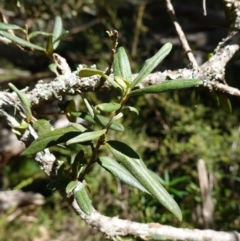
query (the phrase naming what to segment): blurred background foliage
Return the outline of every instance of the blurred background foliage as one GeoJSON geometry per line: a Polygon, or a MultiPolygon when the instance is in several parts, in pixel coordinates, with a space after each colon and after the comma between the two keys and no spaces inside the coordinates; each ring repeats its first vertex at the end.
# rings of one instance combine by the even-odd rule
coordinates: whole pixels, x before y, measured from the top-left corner
{"type": "MultiPolygon", "coordinates": [[[[127,130],[124,134],[111,134],[111,139],[116,138],[129,144],[141,155],[148,167],[162,177],[163,183],[179,204],[183,214],[183,222],[180,223],[156,201],[149,196],[124,185],[96,165],[88,177],[94,206],[103,214],[143,222],[156,222],[178,227],[197,228],[205,228],[201,213],[202,201],[197,168],[198,159],[204,159],[213,186],[211,197],[215,206],[213,228],[217,230],[240,230],[240,185],[239,166],[240,156],[239,99],[230,97],[233,108],[232,113],[228,113],[217,106],[214,100],[208,92],[199,89],[196,93],[190,90],[156,95],[149,95],[131,99],[130,103],[139,109],[141,115],[129,114],[123,122],[127,130]],[[200,96],[200,101],[196,103],[196,95],[200,96]]],[[[174,49],[158,68],[158,71],[182,68],[188,64],[177,38],[165,7],[165,2],[161,0],[130,0],[118,1],[96,0],[52,0],[20,1],[0,0],[1,11],[11,24],[28,27],[32,31],[52,32],[55,16],[60,15],[63,20],[64,28],[69,31],[63,38],[56,52],[66,58],[73,71],[78,64],[97,65],[101,70],[106,68],[111,46],[106,30],[117,29],[120,34],[119,45],[125,47],[129,55],[134,72],[138,71],[145,59],[151,57],[166,41],[173,42],[174,49]]],[[[32,240],[36,241],[45,240],[105,240],[104,236],[92,229],[79,219],[57,193],[53,193],[46,188],[48,181],[33,159],[16,157],[0,171],[1,179],[1,190],[19,189],[41,193],[46,197],[46,203],[39,207],[26,207],[11,223],[7,218],[14,210],[9,210],[0,217],[0,240],[32,240]]],[[[173,1],[178,19],[189,40],[199,64],[203,63],[213,51],[217,43],[227,34],[227,28],[222,1],[207,1],[207,16],[203,17],[201,1],[185,1],[185,4],[177,0],[173,1]]],[[[20,88],[34,84],[41,78],[48,81],[55,77],[48,69],[49,59],[21,50],[13,46],[7,46],[0,43],[0,88],[4,89],[10,80],[20,88]]],[[[227,65],[226,78],[230,85],[240,88],[239,79],[239,54],[227,65]]],[[[74,146],[67,150],[56,148],[52,151],[62,160],[73,157],[79,148],[74,146]]],[[[91,94],[93,102],[105,97],[101,94],[91,94]]],[[[40,36],[34,39],[34,43],[41,45],[45,40],[40,36]]]]}

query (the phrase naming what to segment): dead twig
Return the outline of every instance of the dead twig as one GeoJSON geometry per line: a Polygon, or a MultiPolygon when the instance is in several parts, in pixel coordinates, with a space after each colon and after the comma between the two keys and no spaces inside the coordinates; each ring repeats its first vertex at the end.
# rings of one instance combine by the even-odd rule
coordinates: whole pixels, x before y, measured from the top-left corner
{"type": "Polygon", "coordinates": [[[173,6],[170,0],[166,0],[166,4],[167,10],[172,21],[175,27],[175,29],[177,33],[182,46],[184,50],[187,55],[188,59],[190,62],[193,68],[196,69],[198,68],[198,64],[195,58],[189,45],[185,35],[182,29],[177,20],[173,6]]]}

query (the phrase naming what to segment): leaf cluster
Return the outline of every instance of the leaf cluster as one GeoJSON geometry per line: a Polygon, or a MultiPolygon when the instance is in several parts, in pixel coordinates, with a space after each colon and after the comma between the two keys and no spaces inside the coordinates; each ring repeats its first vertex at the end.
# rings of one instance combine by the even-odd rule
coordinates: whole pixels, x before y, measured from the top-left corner
{"type": "Polygon", "coordinates": [[[58,173],[59,179],[49,184],[49,188],[54,189],[65,189],[68,196],[74,195],[82,211],[89,215],[92,213],[93,209],[88,192],[88,186],[86,180],[86,176],[89,172],[94,164],[98,164],[110,173],[127,184],[149,194],[155,198],[165,207],[170,211],[180,220],[182,219],[182,214],[177,204],[172,197],[163,186],[160,178],[149,170],[141,158],[131,147],[124,143],[116,140],[108,140],[108,134],[110,130],[119,132],[124,132],[125,129],[119,121],[127,111],[132,111],[138,114],[138,110],[133,106],[127,106],[126,104],[129,98],[136,95],[142,95],[150,93],[159,93],[182,88],[195,87],[203,83],[199,80],[185,80],[171,81],[140,89],[136,89],[137,85],[165,58],[172,48],[171,44],[167,43],[151,58],[146,61],[138,76],[133,79],[130,64],[124,48],[120,47],[114,57],[113,68],[114,76],[107,76],[103,71],[90,68],[83,68],[77,71],[77,75],[81,77],[86,77],[94,75],[99,75],[111,84],[115,91],[117,102],[102,103],[94,106],[87,98],[84,94],[80,94],[87,111],[76,111],[76,106],[70,102],[65,108],[68,117],[70,121],[74,121],[78,118],[81,118],[81,123],[71,122],[69,127],[52,130],[47,120],[37,120],[33,118],[31,113],[30,104],[27,100],[26,96],[12,85],[9,86],[16,92],[22,103],[26,114],[28,125],[37,132],[39,136],[21,155],[31,155],[52,146],[62,144],[66,147],[70,145],[76,144],[80,146],[80,150],[73,161],[69,162],[70,169],[63,161],[58,169],[58,173]],[[103,156],[99,155],[99,149],[103,148],[111,152],[114,158],[107,156],[103,156]],[[86,150],[87,148],[91,150],[91,155],[86,150]]]}

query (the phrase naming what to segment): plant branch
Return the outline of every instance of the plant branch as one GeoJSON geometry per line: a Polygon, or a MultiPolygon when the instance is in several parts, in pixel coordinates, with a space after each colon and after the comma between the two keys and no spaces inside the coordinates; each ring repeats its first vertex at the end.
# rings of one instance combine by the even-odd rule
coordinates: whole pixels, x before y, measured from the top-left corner
{"type": "Polygon", "coordinates": [[[189,60],[192,65],[193,68],[198,68],[198,65],[196,60],[189,45],[186,37],[180,25],[177,20],[173,6],[171,2],[171,0],[166,0],[166,4],[167,10],[172,21],[175,27],[175,29],[176,31],[181,44],[185,52],[186,53],[189,60]]]}
{"type": "Polygon", "coordinates": [[[107,236],[112,237],[119,235],[123,236],[132,235],[143,239],[144,240],[148,239],[155,240],[159,240],[168,239],[172,240],[195,241],[212,241],[216,240],[221,241],[235,241],[240,239],[240,234],[236,232],[221,232],[209,230],[205,230],[180,228],[176,228],[169,226],[156,223],[143,224],[135,222],[128,220],[123,220],[116,217],[107,217],[94,210],[92,214],[88,216],[84,214],[78,206],[75,200],[72,202],[72,206],[76,213],[89,224],[95,228],[106,234],[107,236]]]}

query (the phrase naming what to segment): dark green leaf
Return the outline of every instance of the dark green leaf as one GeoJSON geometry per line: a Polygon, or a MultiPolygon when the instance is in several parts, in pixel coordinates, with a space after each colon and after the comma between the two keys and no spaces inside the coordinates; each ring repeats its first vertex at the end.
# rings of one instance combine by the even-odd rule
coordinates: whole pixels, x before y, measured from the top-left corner
{"type": "Polygon", "coordinates": [[[57,129],[46,133],[39,137],[34,141],[31,144],[21,155],[23,156],[25,155],[29,155],[34,154],[45,149],[45,148],[62,143],[64,143],[70,139],[79,135],[80,131],[72,127],[65,127],[67,128],[57,129]]]}
{"type": "Polygon", "coordinates": [[[66,167],[66,163],[63,161],[59,161],[59,166],[57,168],[57,174],[58,176],[61,180],[64,179],[68,180],[68,183],[67,184],[72,180],[68,174],[69,173],[65,170],[67,169],[66,167]]]}
{"type": "Polygon", "coordinates": [[[181,222],[182,218],[181,211],[179,207],[172,197],[160,183],[154,178],[150,174],[147,168],[144,163],[135,151],[130,147],[124,143],[117,141],[107,141],[106,145],[118,161],[121,164],[135,177],[148,192],[154,196],[157,200],[177,217],[181,222]]]}
{"type": "Polygon", "coordinates": [[[41,47],[31,43],[25,40],[11,34],[7,32],[1,31],[0,29],[0,35],[4,36],[5,37],[13,42],[22,46],[23,47],[31,48],[37,50],[45,52],[45,49],[41,47]]]}
{"type": "Polygon", "coordinates": [[[193,87],[197,87],[203,84],[203,82],[202,80],[194,79],[179,79],[177,80],[172,80],[166,81],[162,83],[139,89],[135,90],[134,90],[131,92],[130,92],[129,96],[134,96],[153,93],[158,93],[176,90],[180,89],[184,89],[193,87]]]}
{"type": "Polygon", "coordinates": [[[166,43],[153,57],[145,61],[145,63],[139,74],[137,76],[133,81],[131,84],[131,88],[135,87],[138,83],[142,81],[146,76],[152,72],[154,68],[156,68],[159,63],[168,55],[172,48],[172,44],[170,43],[166,43]]]}
{"type": "Polygon", "coordinates": [[[74,192],[74,196],[79,206],[79,207],[85,214],[90,215],[92,214],[93,208],[92,204],[85,187],[83,183],[79,182],[78,181],[78,185],[75,189],[74,192]]]}
{"type": "Polygon", "coordinates": [[[101,136],[106,133],[106,129],[102,129],[104,130],[99,130],[90,132],[86,132],[79,135],[67,141],[66,144],[68,145],[76,143],[86,142],[87,141],[91,141],[100,137],[101,136]]]}
{"type": "Polygon", "coordinates": [[[84,157],[84,151],[82,150],[80,150],[75,157],[73,162],[72,165],[72,170],[73,178],[76,178],[77,179],[80,173],[81,168],[87,163],[84,157]]]}
{"type": "Polygon", "coordinates": [[[54,53],[53,42],[53,36],[51,35],[49,35],[47,41],[46,51],[48,55],[52,55],[53,51],[54,53]]]}
{"type": "Polygon", "coordinates": [[[72,193],[74,190],[78,185],[78,181],[71,181],[71,183],[70,181],[66,187],[66,191],[65,189],[66,194],[72,193]]]}
{"type": "Polygon", "coordinates": [[[109,172],[114,176],[116,177],[125,183],[142,191],[145,192],[149,193],[138,181],[126,168],[114,160],[108,157],[104,156],[102,156],[101,158],[100,156],[98,163],[109,172]]]}
{"type": "Polygon", "coordinates": [[[118,103],[104,103],[100,104],[96,106],[95,107],[96,110],[99,110],[105,112],[111,112],[115,111],[120,108],[121,105],[118,103]]]}
{"type": "Polygon", "coordinates": [[[114,76],[119,76],[124,78],[130,82],[132,81],[132,74],[130,65],[128,57],[124,48],[123,47],[119,47],[117,52],[114,56],[114,76]]]}
{"type": "Polygon", "coordinates": [[[34,130],[37,132],[38,136],[40,136],[51,131],[51,126],[49,122],[49,121],[42,119],[41,119],[37,120],[37,121],[32,124],[34,125],[32,125],[34,130]]]}

